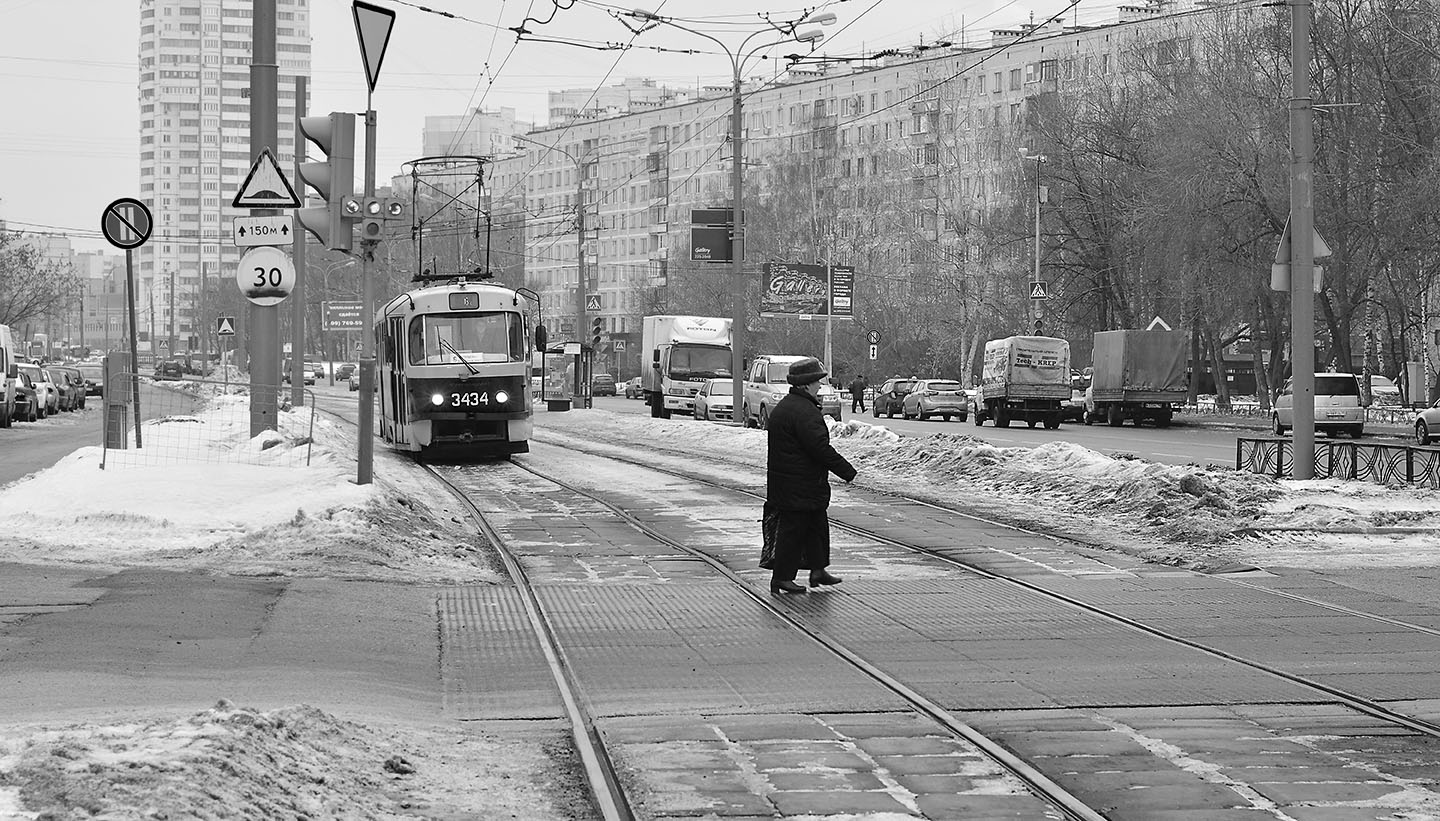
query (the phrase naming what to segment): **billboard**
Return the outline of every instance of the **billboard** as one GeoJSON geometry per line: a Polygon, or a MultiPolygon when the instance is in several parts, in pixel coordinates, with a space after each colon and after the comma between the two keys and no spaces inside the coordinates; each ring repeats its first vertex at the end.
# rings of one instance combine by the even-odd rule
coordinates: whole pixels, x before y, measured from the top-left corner
{"type": "Polygon", "coordinates": [[[853,319],[853,298],[854,270],[848,266],[830,266],[795,263],[766,263],[762,269],[763,285],[760,310],[761,317],[791,317],[805,319],[829,316],[835,319],[853,319]]]}

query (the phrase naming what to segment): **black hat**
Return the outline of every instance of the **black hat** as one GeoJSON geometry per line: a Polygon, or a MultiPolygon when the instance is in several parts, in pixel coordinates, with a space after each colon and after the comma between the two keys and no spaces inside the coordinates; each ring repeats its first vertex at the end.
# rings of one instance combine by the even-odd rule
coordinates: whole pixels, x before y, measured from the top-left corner
{"type": "Polygon", "coordinates": [[[816,358],[808,357],[791,364],[788,370],[787,381],[793,385],[805,385],[818,381],[827,376],[827,372],[816,358]]]}

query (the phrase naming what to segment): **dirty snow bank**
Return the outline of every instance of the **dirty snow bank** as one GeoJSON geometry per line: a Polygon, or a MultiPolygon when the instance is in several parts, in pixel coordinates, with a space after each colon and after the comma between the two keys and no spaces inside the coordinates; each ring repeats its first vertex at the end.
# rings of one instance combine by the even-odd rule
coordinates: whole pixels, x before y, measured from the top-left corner
{"type": "Polygon", "coordinates": [[[450,817],[532,819],[538,821],[587,815],[583,797],[566,785],[577,781],[569,747],[558,737],[541,746],[532,739],[511,739],[455,724],[443,728],[359,725],[304,705],[263,712],[221,701],[208,710],[180,719],[151,719],[109,724],[88,723],[48,728],[12,728],[0,737],[0,819],[103,817],[109,819],[188,818],[321,818],[382,819],[450,817]]]}

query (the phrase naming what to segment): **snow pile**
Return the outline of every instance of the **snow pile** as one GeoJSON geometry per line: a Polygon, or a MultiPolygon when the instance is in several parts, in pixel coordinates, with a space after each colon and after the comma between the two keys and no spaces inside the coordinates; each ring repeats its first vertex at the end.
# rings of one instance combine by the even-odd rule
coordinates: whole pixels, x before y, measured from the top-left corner
{"type": "Polygon", "coordinates": [[[0,736],[0,818],[324,818],[379,819],[428,817],[542,819],[574,816],[563,803],[572,791],[557,785],[572,780],[567,750],[489,737],[465,728],[370,727],[344,721],[306,705],[262,712],[221,701],[210,709],[185,718],[26,729],[23,733],[0,736]]]}
{"type": "Polygon", "coordinates": [[[0,527],[9,536],[0,541],[0,561],[92,565],[104,568],[141,566],[207,570],[242,575],[321,575],[332,578],[449,583],[493,582],[497,573],[471,547],[474,538],[433,503],[434,492],[407,460],[389,459],[373,485],[354,485],[355,431],[318,414],[311,423],[309,410],[279,413],[280,429],[249,436],[248,400],[241,395],[212,396],[200,411],[147,422],[142,429],[142,449],[106,450],[103,471],[99,447],[83,447],[49,468],[0,491],[0,527]]]}

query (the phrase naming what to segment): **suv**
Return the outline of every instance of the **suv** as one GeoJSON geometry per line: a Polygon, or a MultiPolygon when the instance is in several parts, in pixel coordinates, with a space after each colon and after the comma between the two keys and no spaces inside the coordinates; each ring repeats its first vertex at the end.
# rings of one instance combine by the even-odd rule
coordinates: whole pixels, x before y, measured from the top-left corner
{"type": "Polygon", "coordinates": [[[178,360],[168,360],[161,363],[156,366],[154,378],[161,381],[174,380],[183,380],[186,375],[186,368],[184,364],[178,360]]]}
{"type": "Polygon", "coordinates": [[[591,380],[591,392],[592,396],[616,396],[616,382],[614,377],[609,374],[595,374],[591,380]]]}
{"type": "MultiPolygon", "coordinates": [[[[1314,430],[1327,432],[1332,436],[1343,432],[1359,439],[1364,433],[1365,410],[1361,402],[1361,393],[1358,380],[1353,373],[1330,372],[1314,374],[1314,430]]],[[[1277,437],[1294,427],[1293,378],[1286,381],[1272,411],[1272,431],[1277,437]]]]}
{"type": "Polygon", "coordinates": [[[878,418],[883,414],[892,419],[898,411],[903,413],[903,398],[912,391],[919,380],[913,377],[908,379],[898,378],[892,378],[886,381],[877,391],[872,403],[872,413],[874,417],[878,418]]]}
{"type": "MultiPolygon", "coordinates": [[[[790,386],[787,378],[790,365],[808,357],[797,355],[759,355],[751,362],[742,387],[742,426],[766,428],[771,410],[789,392],[790,386]]],[[[820,399],[822,413],[840,419],[842,402],[839,393],[826,383],[827,390],[822,389],[820,399]]]]}

